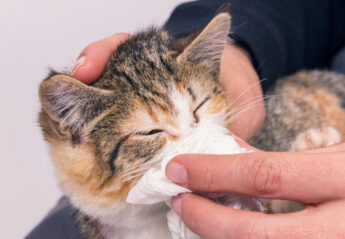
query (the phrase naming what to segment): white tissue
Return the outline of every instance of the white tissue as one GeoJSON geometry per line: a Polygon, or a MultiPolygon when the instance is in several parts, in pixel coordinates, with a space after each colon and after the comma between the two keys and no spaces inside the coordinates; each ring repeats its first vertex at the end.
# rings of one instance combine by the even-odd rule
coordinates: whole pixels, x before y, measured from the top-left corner
{"type": "MultiPolygon", "coordinates": [[[[189,153],[208,154],[228,154],[249,153],[246,149],[240,147],[232,136],[228,135],[229,131],[225,128],[212,124],[200,125],[191,131],[188,135],[181,139],[176,143],[169,143],[160,155],[150,161],[158,163],[148,170],[130,191],[127,197],[127,202],[133,204],[152,204],[164,201],[170,206],[170,202],[172,197],[181,193],[190,192],[190,190],[179,186],[171,182],[165,175],[165,169],[168,162],[176,155],[189,153]]],[[[238,209],[242,209],[256,211],[262,211],[264,210],[261,204],[257,199],[246,196],[231,194],[208,194],[207,197],[217,201],[217,198],[222,197],[223,205],[229,206],[238,209]]],[[[179,217],[171,209],[167,215],[169,228],[172,234],[172,238],[199,238],[197,235],[188,230],[179,217]]]]}

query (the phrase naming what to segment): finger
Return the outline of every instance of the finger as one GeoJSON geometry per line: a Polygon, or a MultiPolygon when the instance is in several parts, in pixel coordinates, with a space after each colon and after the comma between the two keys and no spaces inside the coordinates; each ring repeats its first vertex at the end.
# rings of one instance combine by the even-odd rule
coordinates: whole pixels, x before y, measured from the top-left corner
{"type": "Polygon", "coordinates": [[[304,153],[270,153],[261,151],[247,154],[229,155],[179,155],[169,162],[166,170],[168,178],[174,182],[182,186],[187,187],[194,191],[209,192],[231,192],[265,198],[274,198],[294,200],[309,203],[316,203],[334,199],[344,198],[345,194],[345,187],[343,187],[345,180],[345,164],[344,153],[320,153],[316,154],[304,153]]]}
{"type": "MultiPolygon", "coordinates": [[[[318,209],[314,208],[300,212],[287,214],[270,215],[254,212],[237,210],[219,205],[209,200],[194,194],[184,194],[173,200],[173,207],[182,218],[187,227],[203,238],[219,239],[224,238],[254,238],[258,239],[283,238],[289,239],[298,238],[315,238],[316,234],[320,238],[332,238],[330,234],[335,233],[332,227],[331,223],[334,218],[329,216],[338,210],[343,210],[344,206],[336,210],[332,208],[318,209]],[[323,219],[327,216],[327,221],[323,219]]],[[[338,218],[340,223],[344,218],[338,218]]]]}
{"type": "Polygon", "coordinates": [[[100,76],[104,69],[112,54],[120,44],[124,41],[129,38],[129,34],[125,33],[118,33],[106,38],[92,43],[85,48],[80,55],[74,67],[72,72],[72,76],[81,81],[88,84],[94,81],[100,76]]]}

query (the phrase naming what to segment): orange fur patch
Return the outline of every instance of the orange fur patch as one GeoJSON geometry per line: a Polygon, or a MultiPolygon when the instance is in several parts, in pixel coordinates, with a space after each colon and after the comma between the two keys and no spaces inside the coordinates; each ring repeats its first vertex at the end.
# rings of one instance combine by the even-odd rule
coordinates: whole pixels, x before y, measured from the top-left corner
{"type": "Polygon", "coordinates": [[[216,96],[215,96],[211,99],[210,100],[207,105],[206,109],[206,113],[209,114],[215,114],[220,112],[224,109],[225,105],[225,100],[222,96],[218,95],[216,96]]]}
{"type": "Polygon", "coordinates": [[[314,98],[317,103],[321,113],[321,115],[328,126],[331,126],[338,130],[342,136],[343,140],[345,136],[345,115],[344,111],[340,106],[339,100],[333,95],[323,89],[318,89],[315,94],[314,98]]]}
{"type": "Polygon", "coordinates": [[[52,156],[57,167],[57,171],[62,188],[70,194],[76,194],[81,195],[81,200],[85,203],[97,202],[98,205],[107,206],[111,205],[116,200],[125,200],[130,189],[133,184],[133,180],[122,182],[121,181],[118,175],[111,175],[111,172],[100,168],[91,149],[88,145],[83,145],[75,147],[62,143],[55,143],[51,151],[52,156]]]}
{"type": "Polygon", "coordinates": [[[183,84],[185,83],[181,82],[178,82],[177,84],[177,88],[180,94],[183,95],[185,91],[184,90],[184,85],[183,84]]]}
{"type": "MultiPolygon", "coordinates": [[[[303,99],[307,103],[312,107],[318,110],[323,121],[327,126],[331,126],[338,130],[342,136],[342,138],[345,138],[345,111],[341,108],[340,103],[337,97],[325,89],[317,86],[311,83],[307,78],[302,76],[301,80],[299,77],[300,81],[304,83],[307,87],[302,87],[296,83],[290,82],[285,83],[290,87],[289,96],[297,100],[303,99]]],[[[308,124],[308,122],[305,123],[308,124]]]]}

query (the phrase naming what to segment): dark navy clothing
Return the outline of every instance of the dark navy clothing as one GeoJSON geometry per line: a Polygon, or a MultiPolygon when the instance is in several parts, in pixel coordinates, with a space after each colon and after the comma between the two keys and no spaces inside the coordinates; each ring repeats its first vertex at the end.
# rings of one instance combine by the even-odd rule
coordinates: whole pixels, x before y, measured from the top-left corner
{"type": "MultiPolygon", "coordinates": [[[[228,1],[220,0],[200,0],[182,4],[175,9],[165,25],[166,30],[176,37],[186,36],[201,29],[230,1],[232,20],[231,36],[242,46],[246,48],[251,55],[255,66],[261,78],[267,78],[262,88],[267,89],[278,77],[292,73],[300,69],[322,67],[326,67],[334,56],[345,44],[345,0],[232,0],[228,1]]],[[[56,206],[26,238],[31,239],[65,239],[82,239],[75,217],[77,211],[64,196],[56,206]]],[[[345,48],[337,54],[332,63],[333,69],[345,73],[345,48]]]]}
{"type": "Polygon", "coordinates": [[[259,74],[261,79],[268,78],[263,83],[264,90],[275,81],[278,77],[293,73],[297,70],[320,67],[326,67],[336,52],[345,45],[345,0],[232,0],[228,1],[222,0],[201,0],[182,4],[177,7],[166,24],[166,29],[175,36],[180,37],[188,35],[203,28],[223,7],[229,3],[232,20],[231,32],[249,52],[254,60],[255,67],[259,74]]]}
{"type": "Polygon", "coordinates": [[[28,239],[65,239],[63,238],[70,239],[84,239],[79,232],[79,227],[75,218],[77,211],[71,204],[66,197],[62,197],[54,208],[48,214],[36,228],[32,230],[32,232],[25,238],[28,239]]]}

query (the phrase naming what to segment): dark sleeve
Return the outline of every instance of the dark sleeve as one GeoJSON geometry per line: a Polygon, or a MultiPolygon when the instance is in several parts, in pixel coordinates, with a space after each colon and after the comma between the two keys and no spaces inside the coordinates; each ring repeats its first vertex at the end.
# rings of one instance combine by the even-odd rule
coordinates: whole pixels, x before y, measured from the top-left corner
{"type": "Polygon", "coordinates": [[[62,197],[59,201],[53,210],[44,218],[40,224],[29,233],[24,239],[48,239],[46,238],[53,239],[84,239],[80,233],[79,227],[77,222],[76,217],[77,210],[72,206],[66,197],[62,197]]]}
{"type": "Polygon", "coordinates": [[[335,52],[345,45],[345,0],[228,0],[201,0],[182,4],[175,9],[164,26],[174,37],[183,37],[201,29],[229,2],[232,19],[231,33],[240,44],[246,48],[252,57],[254,65],[262,79],[268,78],[263,84],[264,90],[279,77],[294,72],[300,69],[326,67],[335,52]]]}

